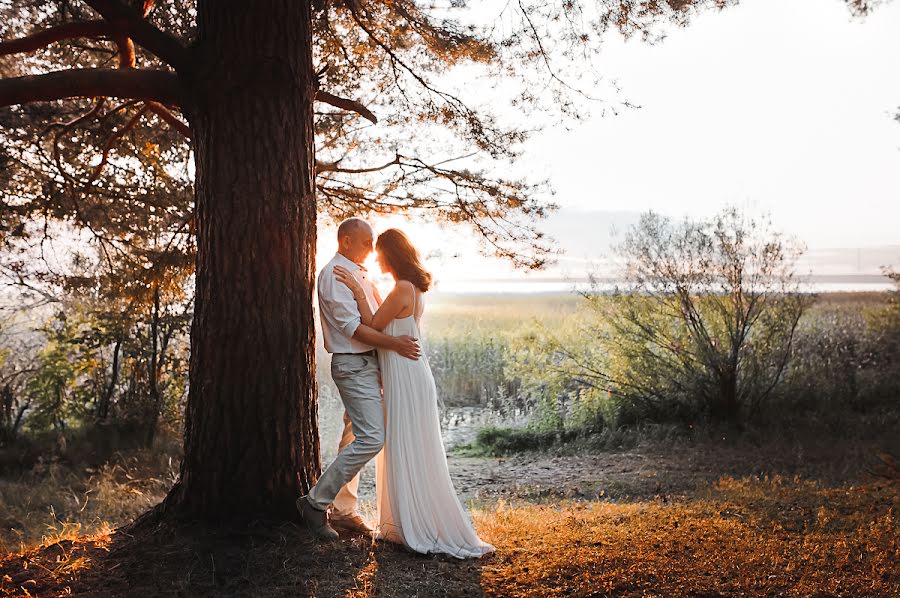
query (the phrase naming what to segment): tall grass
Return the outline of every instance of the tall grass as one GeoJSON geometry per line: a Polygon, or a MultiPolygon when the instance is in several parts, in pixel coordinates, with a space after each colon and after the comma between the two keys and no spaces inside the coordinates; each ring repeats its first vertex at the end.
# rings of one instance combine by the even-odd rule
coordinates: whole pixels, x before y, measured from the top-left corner
{"type": "Polygon", "coordinates": [[[521,338],[540,328],[556,328],[573,318],[578,311],[579,299],[574,294],[511,295],[439,295],[429,304],[424,325],[425,349],[434,374],[439,397],[445,407],[477,406],[490,408],[503,415],[529,408],[521,382],[514,369],[515,352],[521,338]]]}
{"type": "Polygon", "coordinates": [[[143,449],[124,454],[117,454],[107,462],[94,466],[62,460],[55,456],[40,461],[28,470],[0,476],[0,553],[18,551],[25,547],[80,535],[101,532],[125,524],[161,501],[177,477],[179,458],[176,450],[177,438],[169,438],[154,450],[143,449]]]}

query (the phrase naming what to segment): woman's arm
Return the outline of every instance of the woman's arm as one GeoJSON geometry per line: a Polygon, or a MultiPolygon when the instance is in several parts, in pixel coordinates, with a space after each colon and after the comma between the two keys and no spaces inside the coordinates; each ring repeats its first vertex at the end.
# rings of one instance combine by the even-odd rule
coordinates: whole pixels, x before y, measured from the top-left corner
{"type": "Polygon", "coordinates": [[[376,330],[381,331],[400,313],[412,305],[412,284],[404,281],[397,284],[388,296],[381,304],[377,311],[373,314],[362,286],[350,271],[340,266],[334,266],[335,277],[351,290],[358,305],[362,323],[376,330]]]}

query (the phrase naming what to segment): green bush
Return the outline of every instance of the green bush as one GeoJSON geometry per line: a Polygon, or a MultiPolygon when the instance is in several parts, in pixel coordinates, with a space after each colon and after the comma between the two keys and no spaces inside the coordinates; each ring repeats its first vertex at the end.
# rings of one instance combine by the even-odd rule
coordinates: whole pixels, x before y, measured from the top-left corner
{"type": "Polygon", "coordinates": [[[527,429],[488,427],[479,431],[476,438],[476,446],[487,454],[498,455],[529,451],[543,451],[557,445],[573,441],[577,438],[578,432],[562,430],[556,431],[538,431],[527,429]]]}
{"type": "Polygon", "coordinates": [[[708,419],[738,423],[756,414],[780,382],[787,365],[797,324],[811,299],[799,293],[792,268],[799,249],[770,228],[765,220],[745,216],[735,209],[727,209],[708,221],[676,223],[655,214],[646,214],[626,236],[617,253],[623,262],[627,288],[606,296],[596,292],[583,295],[587,307],[577,330],[548,330],[536,337],[519,353],[532,381],[523,383],[527,390],[540,390],[537,415],[541,427],[582,426],[598,420],[631,425],[646,421],[692,421],[708,419]]]}

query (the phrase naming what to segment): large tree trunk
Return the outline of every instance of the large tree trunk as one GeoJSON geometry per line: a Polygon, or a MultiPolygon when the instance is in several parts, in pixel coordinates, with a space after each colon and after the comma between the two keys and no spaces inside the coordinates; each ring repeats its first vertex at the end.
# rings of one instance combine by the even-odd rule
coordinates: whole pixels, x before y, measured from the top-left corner
{"type": "Polygon", "coordinates": [[[164,511],[210,519],[294,516],[294,501],[319,475],[312,300],[315,243],[314,150],[312,107],[316,85],[311,52],[312,44],[309,2],[297,0],[245,0],[230,2],[198,1],[197,73],[184,77],[190,98],[186,109],[192,124],[196,167],[196,230],[198,247],[195,310],[191,333],[190,385],[185,424],[185,450],[180,479],[163,505],[164,511]]]}

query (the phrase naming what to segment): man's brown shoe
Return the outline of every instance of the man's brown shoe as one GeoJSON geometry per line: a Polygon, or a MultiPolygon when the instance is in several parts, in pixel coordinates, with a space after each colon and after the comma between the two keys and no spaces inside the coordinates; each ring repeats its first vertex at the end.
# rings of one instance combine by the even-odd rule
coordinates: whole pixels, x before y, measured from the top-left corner
{"type": "Polygon", "coordinates": [[[327,540],[335,540],[339,538],[338,533],[329,525],[326,512],[315,508],[309,502],[307,494],[297,499],[295,504],[304,522],[307,529],[317,538],[327,540]]]}
{"type": "Polygon", "coordinates": [[[362,535],[370,535],[374,534],[374,529],[369,526],[362,518],[359,514],[354,512],[346,515],[333,515],[330,519],[330,523],[334,528],[343,530],[362,535]]]}

